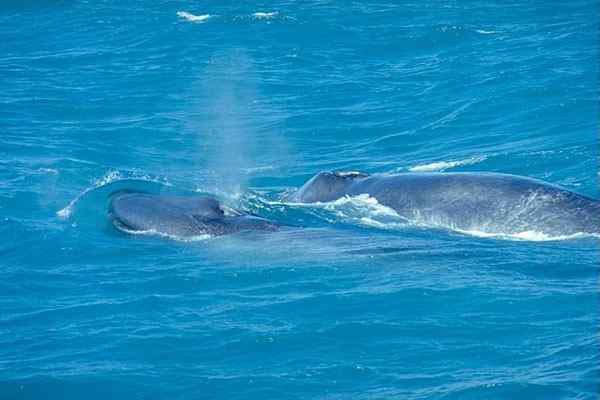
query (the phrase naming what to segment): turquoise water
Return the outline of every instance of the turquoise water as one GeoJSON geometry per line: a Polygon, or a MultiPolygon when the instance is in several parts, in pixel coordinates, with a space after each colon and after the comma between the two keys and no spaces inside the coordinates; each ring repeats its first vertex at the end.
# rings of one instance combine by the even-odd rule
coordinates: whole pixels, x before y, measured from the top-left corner
{"type": "Polygon", "coordinates": [[[598,1],[426,1],[416,2],[157,2],[4,1],[0,10],[0,398],[281,399],[592,399],[597,398],[600,369],[598,342],[598,242],[594,237],[562,238],[527,232],[518,237],[496,237],[404,223],[368,199],[351,199],[317,207],[299,207],[280,200],[320,170],[360,170],[368,172],[449,171],[491,171],[530,176],[597,198],[598,60],[598,1]],[[226,237],[181,241],[119,233],[106,218],[107,195],[120,188],[185,194],[212,193],[228,205],[305,228],[270,234],[245,233],[226,237]]]}

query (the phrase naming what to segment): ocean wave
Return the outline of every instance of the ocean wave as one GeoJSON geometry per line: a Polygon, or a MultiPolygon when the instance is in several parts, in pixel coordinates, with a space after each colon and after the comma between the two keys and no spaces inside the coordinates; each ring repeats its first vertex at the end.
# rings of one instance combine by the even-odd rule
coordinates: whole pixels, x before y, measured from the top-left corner
{"type": "Polygon", "coordinates": [[[185,11],[179,11],[175,14],[179,17],[191,22],[200,23],[202,23],[209,19],[212,16],[209,14],[199,15],[195,15],[187,12],[185,11]]]}
{"type": "Polygon", "coordinates": [[[93,191],[101,188],[117,181],[130,179],[134,179],[163,184],[167,186],[171,186],[169,182],[163,179],[159,179],[143,174],[135,173],[135,172],[124,174],[119,171],[114,170],[108,172],[102,177],[92,182],[91,186],[87,187],[68,203],[68,205],[56,212],[57,216],[63,219],[69,219],[76,205],[84,196],[93,191]]]}
{"type": "Polygon", "coordinates": [[[74,208],[77,202],[84,196],[91,191],[109,184],[117,180],[122,179],[121,174],[117,171],[110,171],[105,175],[101,178],[93,182],[91,186],[85,189],[72,200],[71,200],[67,206],[56,212],[57,216],[64,219],[68,219],[71,215],[74,208]]]}
{"type": "Polygon", "coordinates": [[[272,11],[274,12],[256,12],[252,14],[252,16],[258,19],[270,19],[278,15],[279,13],[276,11],[272,11]]]}
{"type": "Polygon", "coordinates": [[[457,167],[461,166],[472,165],[484,161],[487,157],[483,156],[481,157],[476,157],[467,159],[452,161],[443,161],[409,167],[408,170],[412,172],[441,172],[448,169],[457,167]]]}

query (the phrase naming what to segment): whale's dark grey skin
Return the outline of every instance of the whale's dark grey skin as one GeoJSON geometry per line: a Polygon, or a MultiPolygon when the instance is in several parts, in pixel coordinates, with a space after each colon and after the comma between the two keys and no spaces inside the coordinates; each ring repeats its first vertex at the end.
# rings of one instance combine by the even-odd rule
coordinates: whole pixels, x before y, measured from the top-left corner
{"type": "Polygon", "coordinates": [[[224,235],[246,230],[267,231],[273,231],[278,229],[278,225],[266,219],[251,215],[243,214],[238,211],[222,207],[216,199],[206,196],[198,196],[192,197],[161,195],[138,192],[117,192],[110,197],[109,213],[115,226],[121,230],[128,232],[147,232],[183,238],[208,234],[212,236],[224,235]]]}
{"type": "Polygon", "coordinates": [[[370,175],[357,172],[321,172],[312,178],[287,200],[294,202],[308,203],[333,201],[344,196],[369,195],[385,206],[392,208],[402,217],[428,224],[464,230],[474,230],[492,233],[510,234],[531,231],[552,235],[571,235],[579,233],[600,234],[600,202],[596,200],[535,179],[505,174],[491,173],[403,173],[390,175],[380,174],[370,175]]]}

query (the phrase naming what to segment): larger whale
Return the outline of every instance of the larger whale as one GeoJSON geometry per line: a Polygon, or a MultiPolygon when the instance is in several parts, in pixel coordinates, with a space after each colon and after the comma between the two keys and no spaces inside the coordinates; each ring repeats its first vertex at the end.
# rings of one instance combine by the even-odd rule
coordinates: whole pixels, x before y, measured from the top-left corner
{"type": "Polygon", "coordinates": [[[403,218],[423,224],[467,231],[476,231],[494,234],[516,234],[526,232],[536,232],[551,236],[600,233],[600,201],[539,180],[507,174],[493,173],[423,173],[376,174],[372,175],[359,172],[320,172],[289,197],[288,201],[303,203],[330,202],[345,196],[369,195],[383,205],[393,209],[403,218]]]}
{"type": "Polygon", "coordinates": [[[141,192],[122,191],[110,195],[109,214],[114,224],[119,230],[129,233],[142,233],[155,234],[175,238],[186,238],[205,235],[217,236],[244,231],[275,231],[280,227],[277,223],[260,217],[244,213],[221,205],[215,198],[208,196],[180,196],[153,194],[141,192]]]}

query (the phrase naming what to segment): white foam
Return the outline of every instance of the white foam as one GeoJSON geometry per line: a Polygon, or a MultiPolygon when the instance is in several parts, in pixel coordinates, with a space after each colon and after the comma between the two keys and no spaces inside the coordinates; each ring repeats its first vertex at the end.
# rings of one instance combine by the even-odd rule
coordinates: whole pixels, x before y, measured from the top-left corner
{"type": "Polygon", "coordinates": [[[354,205],[360,207],[372,209],[378,214],[383,215],[397,215],[397,213],[391,208],[379,204],[377,200],[368,194],[362,194],[354,196],[349,196],[347,195],[334,201],[326,202],[315,202],[309,203],[281,201],[263,201],[267,204],[272,205],[282,205],[295,207],[314,208],[323,208],[329,210],[333,210],[338,207],[349,205],[354,205]]]}
{"type": "Polygon", "coordinates": [[[497,31],[489,30],[477,29],[479,30],[476,30],[477,33],[485,35],[488,35],[497,33],[497,31]]]}
{"type": "Polygon", "coordinates": [[[359,171],[338,171],[340,172],[335,172],[336,175],[340,177],[361,177],[365,176],[365,174],[359,171]]]}
{"type": "Polygon", "coordinates": [[[509,240],[530,241],[540,242],[545,241],[557,241],[578,239],[587,238],[600,238],[600,234],[586,233],[580,232],[568,235],[551,235],[541,232],[531,230],[513,233],[509,234],[505,233],[493,233],[476,230],[469,230],[453,229],[457,232],[483,238],[492,238],[509,240]]]}
{"type": "Polygon", "coordinates": [[[265,201],[266,204],[273,205],[280,205],[307,208],[320,208],[333,213],[337,218],[351,223],[383,229],[396,229],[407,226],[407,221],[391,208],[381,204],[373,197],[367,194],[361,194],[356,196],[345,196],[334,201],[328,202],[302,203],[279,201],[265,201]]]}
{"type": "Polygon", "coordinates": [[[269,19],[274,17],[278,15],[279,13],[276,11],[272,12],[256,12],[252,14],[255,18],[260,19],[269,19]]]}
{"type": "Polygon", "coordinates": [[[273,170],[276,168],[273,166],[269,165],[267,166],[260,166],[256,167],[244,168],[243,171],[248,174],[256,173],[257,172],[261,172],[266,171],[273,170]]]}
{"type": "Polygon", "coordinates": [[[74,207],[77,202],[85,195],[89,192],[100,187],[104,186],[117,180],[121,179],[121,174],[117,171],[110,171],[104,176],[98,180],[95,181],[91,186],[87,188],[78,195],[65,207],[57,212],[57,216],[64,219],[68,219],[71,215],[74,207]]]}
{"type": "Polygon", "coordinates": [[[399,229],[404,228],[408,225],[406,222],[401,223],[397,222],[383,222],[367,217],[363,217],[359,219],[362,226],[363,225],[373,227],[378,229],[391,230],[399,229]]]}
{"type": "Polygon", "coordinates": [[[56,169],[52,168],[38,168],[38,170],[36,171],[47,174],[58,175],[59,173],[60,172],[56,169]]]}
{"type": "Polygon", "coordinates": [[[92,191],[117,181],[124,179],[138,179],[150,182],[154,182],[163,184],[167,186],[172,186],[168,181],[152,178],[148,176],[135,173],[128,174],[128,176],[124,176],[118,171],[110,171],[99,179],[95,180],[90,187],[86,188],[73,199],[69,203],[66,207],[56,212],[57,216],[63,219],[68,219],[71,215],[75,206],[83,196],[92,191]]]}
{"type": "Polygon", "coordinates": [[[436,162],[428,164],[419,165],[408,168],[409,171],[414,172],[440,172],[448,169],[453,168],[460,166],[470,165],[478,163],[483,161],[487,158],[484,156],[480,157],[475,157],[467,159],[462,160],[450,161],[444,161],[436,162]]]}
{"type": "Polygon", "coordinates": [[[327,210],[333,212],[335,216],[343,221],[354,224],[388,230],[405,228],[408,224],[407,220],[403,218],[392,208],[382,205],[373,197],[367,194],[363,194],[355,196],[346,196],[332,202],[327,203],[323,203],[322,207],[327,210]]]}
{"type": "Polygon", "coordinates": [[[333,211],[342,207],[349,207],[358,208],[364,211],[368,211],[370,216],[377,216],[400,217],[394,209],[380,204],[376,198],[372,197],[368,194],[361,194],[356,196],[345,196],[332,202],[322,203],[324,208],[333,211]]]}
{"type": "Polygon", "coordinates": [[[188,21],[198,23],[202,23],[209,19],[212,16],[209,14],[199,15],[195,15],[187,12],[185,11],[177,11],[176,15],[188,21]]]}
{"type": "Polygon", "coordinates": [[[147,230],[132,230],[125,227],[119,224],[115,223],[114,226],[121,231],[131,235],[152,236],[156,236],[177,241],[184,242],[192,242],[205,241],[209,239],[213,238],[213,236],[206,234],[187,236],[186,237],[182,236],[172,235],[157,231],[153,229],[147,230]]]}

